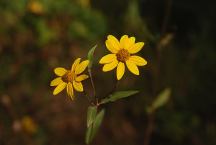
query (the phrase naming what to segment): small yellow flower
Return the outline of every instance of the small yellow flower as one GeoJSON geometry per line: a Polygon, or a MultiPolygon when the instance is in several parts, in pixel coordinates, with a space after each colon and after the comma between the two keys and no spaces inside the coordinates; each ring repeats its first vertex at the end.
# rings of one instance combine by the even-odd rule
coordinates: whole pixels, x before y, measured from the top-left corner
{"type": "Polygon", "coordinates": [[[59,67],[55,68],[54,71],[55,73],[58,77],[51,81],[50,86],[56,86],[56,87],[53,92],[53,95],[57,95],[59,93],[65,88],[66,88],[68,96],[70,96],[73,101],[74,95],[74,89],[79,92],[83,92],[83,86],[81,82],[82,81],[88,78],[88,75],[82,74],[81,73],[85,70],[89,63],[89,60],[82,61],[80,64],[80,62],[81,58],[77,58],[74,62],[71,68],[71,70],[66,70],[65,68],[59,67]]]}
{"type": "Polygon", "coordinates": [[[139,75],[139,70],[137,66],[143,66],[147,64],[147,61],[143,58],[139,56],[133,55],[134,54],[140,51],[144,45],[144,42],[141,42],[135,43],[135,37],[129,37],[126,35],[122,36],[119,42],[114,36],[110,35],[109,34],[105,43],[107,48],[111,53],[104,56],[100,59],[99,63],[104,65],[102,70],[105,72],[110,71],[117,67],[116,74],[119,81],[123,76],[125,72],[125,65],[126,65],[130,72],[131,72],[136,75],[139,75]]]}

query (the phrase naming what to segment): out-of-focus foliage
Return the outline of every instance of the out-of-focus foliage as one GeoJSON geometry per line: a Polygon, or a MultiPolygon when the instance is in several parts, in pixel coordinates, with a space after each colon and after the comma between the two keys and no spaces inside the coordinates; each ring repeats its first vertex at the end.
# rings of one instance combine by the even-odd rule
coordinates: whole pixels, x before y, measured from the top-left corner
{"type": "MultiPolygon", "coordinates": [[[[148,65],[140,70],[140,76],[135,78],[129,73],[118,84],[117,90],[130,90],[139,89],[139,93],[133,97],[103,106],[107,108],[101,129],[95,137],[93,144],[97,145],[138,145],[143,144],[145,131],[148,126],[146,108],[154,102],[157,95],[167,87],[171,89],[172,93],[169,100],[155,112],[154,128],[150,140],[150,145],[183,145],[216,145],[216,123],[216,93],[215,89],[216,75],[216,44],[215,39],[216,29],[215,25],[216,21],[215,1],[178,0],[58,0],[0,0],[0,145],[13,145],[18,143],[24,145],[66,145],[70,144],[83,145],[85,140],[85,126],[87,103],[85,96],[80,94],[74,102],[62,95],[52,97],[52,89],[48,87],[53,76],[52,70],[57,66],[68,67],[76,57],[86,57],[87,52],[93,45],[98,44],[94,54],[94,64],[91,69],[96,84],[97,96],[102,98],[112,90],[114,82],[114,72],[102,73],[101,66],[97,64],[98,58],[102,57],[106,52],[104,41],[109,33],[119,37],[125,34],[136,36],[137,41],[145,41],[144,49],[138,54],[147,59],[148,65]]],[[[88,94],[92,95],[90,80],[84,84],[88,94]]]]}

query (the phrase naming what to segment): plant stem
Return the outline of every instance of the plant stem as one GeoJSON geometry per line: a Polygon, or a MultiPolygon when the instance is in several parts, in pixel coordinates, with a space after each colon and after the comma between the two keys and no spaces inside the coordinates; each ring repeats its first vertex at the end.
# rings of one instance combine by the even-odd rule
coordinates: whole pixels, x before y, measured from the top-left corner
{"type": "Polygon", "coordinates": [[[114,85],[112,89],[106,94],[104,98],[108,97],[110,95],[114,92],[116,91],[117,87],[119,81],[115,79],[114,85]]]}
{"type": "Polygon", "coordinates": [[[87,99],[91,105],[95,105],[94,104],[88,95],[85,90],[83,91],[84,95],[87,99]]]}

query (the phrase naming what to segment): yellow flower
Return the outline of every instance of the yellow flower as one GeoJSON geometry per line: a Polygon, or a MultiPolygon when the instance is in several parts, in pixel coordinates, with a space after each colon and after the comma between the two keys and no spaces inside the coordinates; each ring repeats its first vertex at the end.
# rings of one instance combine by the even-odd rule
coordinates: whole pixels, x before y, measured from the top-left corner
{"type": "Polygon", "coordinates": [[[119,81],[123,76],[125,72],[125,65],[126,65],[130,72],[131,72],[136,75],[139,75],[139,70],[137,66],[143,66],[147,64],[147,61],[143,58],[139,56],[133,55],[136,53],[140,51],[144,45],[144,42],[139,42],[135,43],[135,37],[129,37],[126,35],[122,36],[119,42],[114,36],[110,35],[109,34],[105,43],[107,48],[111,53],[104,56],[100,59],[99,63],[104,65],[102,70],[105,72],[110,71],[117,67],[116,74],[119,81]]]}
{"type": "Polygon", "coordinates": [[[70,96],[73,101],[74,95],[74,89],[79,92],[83,92],[83,86],[81,81],[82,81],[88,78],[88,75],[82,74],[81,73],[85,70],[89,63],[89,60],[82,61],[80,64],[80,62],[81,58],[77,58],[74,62],[70,70],[66,70],[65,68],[59,67],[55,68],[54,71],[55,73],[58,77],[51,81],[50,86],[56,86],[56,87],[53,92],[53,95],[57,95],[59,93],[64,89],[66,88],[68,96],[70,96]]]}

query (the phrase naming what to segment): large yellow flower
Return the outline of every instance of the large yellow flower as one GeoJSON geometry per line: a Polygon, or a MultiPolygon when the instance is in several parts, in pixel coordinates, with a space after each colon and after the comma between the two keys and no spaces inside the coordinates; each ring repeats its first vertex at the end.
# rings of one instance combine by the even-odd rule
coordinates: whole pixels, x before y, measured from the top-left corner
{"type": "Polygon", "coordinates": [[[114,36],[110,35],[109,34],[105,43],[107,48],[111,53],[111,54],[106,55],[100,59],[99,63],[104,65],[102,70],[105,72],[110,71],[117,67],[116,74],[119,81],[123,76],[125,72],[125,65],[126,65],[130,72],[131,72],[136,75],[139,75],[139,70],[137,66],[143,66],[147,64],[147,61],[143,58],[139,56],[133,55],[136,53],[140,51],[144,45],[144,42],[141,42],[135,43],[135,37],[129,37],[126,35],[122,36],[120,40],[120,43],[114,36]]]}
{"type": "Polygon", "coordinates": [[[65,88],[66,88],[68,96],[70,96],[72,100],[74,97],[74,89],[79,92],[83,92],[83,86],[81,82],[82,81],[88,78],[88,75],[82,74],[81,73],[85,70],[89,63],[89,60],[82,61],[80,64],[80,62],[81,58],[77,58],[74,62],[71,68],[71,70],[68,70],[64,68],[60,67],[55,68],[54,71],[55,73],[58,77],[51,81],[50,86],[56,86],[56,87],[53,92],[53,95],[57,95],[59,93],[65,88]]]}

